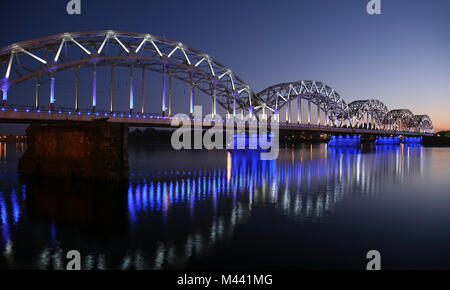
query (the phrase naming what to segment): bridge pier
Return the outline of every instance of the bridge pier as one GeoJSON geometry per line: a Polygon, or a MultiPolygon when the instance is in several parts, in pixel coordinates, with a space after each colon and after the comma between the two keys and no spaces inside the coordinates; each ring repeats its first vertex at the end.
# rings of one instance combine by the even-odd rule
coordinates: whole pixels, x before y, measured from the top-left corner
{"type": "Polygon", "coordinates": [[[128,177],[128,157],[127,152],[128,126],[123,124],[113,124],[103,121],[82,122],[68,122],[52,125],[43,125],[31,124],[27,130],[27,148],[19,162],[19,173],[30,175],[56,177],[66,177],[97,180],[119,180],[128,177]]]}

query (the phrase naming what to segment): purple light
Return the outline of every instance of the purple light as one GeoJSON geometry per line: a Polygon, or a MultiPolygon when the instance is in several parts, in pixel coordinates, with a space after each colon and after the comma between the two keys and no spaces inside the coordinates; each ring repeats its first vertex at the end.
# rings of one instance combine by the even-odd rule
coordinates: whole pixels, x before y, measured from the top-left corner
{"type": "Polygon", "coordinates": [[[9,89],[5,88],[7,89],[3,89],[3,101],[7,101],[7,90],[9,89]]]}
{"type": "Polygon", "coordinates": [[[51,83],[50,98],[50,103],[53,104],[54,104],[55,100],[54,93],[54,85],[55,79],[53,75],[51,78],[51,83]]]}

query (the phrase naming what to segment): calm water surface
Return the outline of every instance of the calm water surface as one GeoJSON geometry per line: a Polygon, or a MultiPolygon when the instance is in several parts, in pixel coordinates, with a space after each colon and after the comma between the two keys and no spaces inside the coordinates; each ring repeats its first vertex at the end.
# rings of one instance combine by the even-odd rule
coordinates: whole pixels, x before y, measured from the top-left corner
{"type": "Polygon", "coordinates": [[[381,251],[382,267],[386,269],[450,269],[450,148],[431,148],[400,146],[381,146],[370,149],[333,149],[321,144],[282,149],[277,161],[258,161],[258,154],[238,152],[179,152],[146,146],[129,146],[131,179],[123,184],[78,182],[53,179],[29,179],[16,173],[18,161],[24,149],[22,144],[1,144],[0,173],[0,269],[65,269],[67,251],[75,249],[82,253],[82,269],[359,269],[365,269],[367,251],[374,249],[381,251]]]}

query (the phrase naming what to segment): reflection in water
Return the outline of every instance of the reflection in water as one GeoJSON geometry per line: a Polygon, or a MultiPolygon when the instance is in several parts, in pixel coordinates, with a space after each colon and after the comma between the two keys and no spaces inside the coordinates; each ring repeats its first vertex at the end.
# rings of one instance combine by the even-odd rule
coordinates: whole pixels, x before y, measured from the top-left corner
{"type": "MultiPolygon", "coordinates": [[[[1,249],[0,267],[7,268],[63,269],[66,263],[65,253],[74,248],[82,253],[83,269],[182,269],[192,256],[207,256],[218,243],[232,239],[236,226],[248,224],[255,209],[274,209],[276,214],[285,216],[294,222],[301,223],[320,220],[328,216],[339,202],[348,196],[368,196],[375,195],[392,184],[401,184],[410,178],[424,174],[432,153],[419,146],[379,146],[363,152],[358,148],[329,148],[323,145],[305,145],[301,148],[281,150],[279,159],[272,161],[260,161],[258,153],[240,152],[184,152],[185,155],[195,154],[196,158],[210,158],[212,153],[216,165],[210,165],[200,168],[185,163],[180,159],[165,160],[161,166],[151,155],[151,151],[139,154],[148,156],[148,166],[145,171],[138,167],[125,185],[90,183],[50,179],[19,179],[18,175],[4,172],[0,177],[1,249]],[[172,168],[166,166],[173,161],[172,168]]],[[[133,160],[133,148],[130,148],[130,160],[133,160]]]]}

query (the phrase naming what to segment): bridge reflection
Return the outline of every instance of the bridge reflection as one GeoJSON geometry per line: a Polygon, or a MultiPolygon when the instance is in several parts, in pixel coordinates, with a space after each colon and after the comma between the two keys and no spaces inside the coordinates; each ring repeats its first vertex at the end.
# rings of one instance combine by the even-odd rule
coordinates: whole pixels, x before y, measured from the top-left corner
{"type": "MultiPolygon", "coordinates": [[[[209,253],[220,242],[232,239],[237,225],[245,225],[252,217],[252,211],[257,208],[273,208],[279,214],[299,222],[308,222],[321,219],[331,214],[336,205],[350,195],[366,196],[382,192],[389,184],[406,182],[408,177],[422,175],[427,165],[425,155],[429,153],[419,146],[378,146],[371,148],[329,148],[323,145],[306,145],[297,149],[286,148],[281,150],[279,159],[272,161],[259,161],[259,155],[247,152],[217,152],[220,166],[200,168],[180,167],[173,170],[133,172],[126,187],[89,185],[70,187],[62,181],[58,183],[13,179],[8,192],[0,192],[1,234],[2,261],[9,268],[24,268],[62,269],[66,265],[65,254],[69,249],[77,249],[82,253],[84,269],[181,269],[188,263],[190,258],[209,253]],[[29,266],[26,260],[31,258],[35,262],[29,266]],[[24,236],[34,237],[24,242],[24,236]]],[[[3,177],[0,181],[1,185],[12,178],[3,177]]]]}

